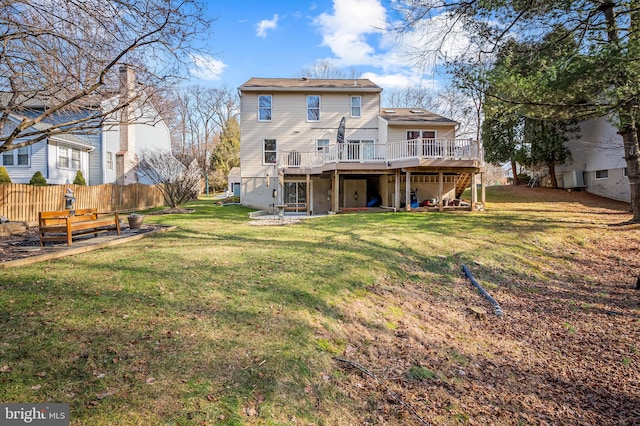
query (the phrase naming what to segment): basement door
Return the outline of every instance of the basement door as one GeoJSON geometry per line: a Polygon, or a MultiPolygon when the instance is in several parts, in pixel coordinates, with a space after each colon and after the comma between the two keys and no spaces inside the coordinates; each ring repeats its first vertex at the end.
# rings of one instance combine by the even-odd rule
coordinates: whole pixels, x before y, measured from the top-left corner
{"type": "Polygon", "coordinates": [[[287,211],[300,212],[306,212],[307,208],[307,187],[306,182],[285,182],[284,187],[284,204],[286,205],[287,211]]]}

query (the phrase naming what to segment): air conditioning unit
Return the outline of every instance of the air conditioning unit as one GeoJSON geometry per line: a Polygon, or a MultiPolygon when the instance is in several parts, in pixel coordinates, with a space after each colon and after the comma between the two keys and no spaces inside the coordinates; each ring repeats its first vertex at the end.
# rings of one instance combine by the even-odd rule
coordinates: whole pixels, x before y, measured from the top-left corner
{"type": "Polygon", "coordinates": [[[563,188],[567,189],[576,188],[580,188],[585,187],[584,180],[583,172],[579,170],[572,170],[563,173],[563,188]]]}

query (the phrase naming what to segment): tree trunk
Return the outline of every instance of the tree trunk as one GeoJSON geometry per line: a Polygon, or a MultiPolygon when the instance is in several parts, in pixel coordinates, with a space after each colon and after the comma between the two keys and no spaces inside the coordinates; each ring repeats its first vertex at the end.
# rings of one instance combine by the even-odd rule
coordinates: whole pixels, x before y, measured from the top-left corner
{"type": "Polygon", "coordinates": [[[551,180],[551,187],[557,190],[558,186],[555,170],[555,163],[550,163],[547,165],[548,167],[551,180]]]}
{"type": "Polygon", "coordinates": [[[625,126],[620,132],[623,139],[624,153],[627,166],[627,174],[630,185],[630,195],[631,211],[633,216],[632,221],[640,224],[640,148],[638,132],[634,121],[629,125],[625,126]]]}
{"type": "Polygon", "coordinates": [[[512,173],[513,175],[513,185],[519,185],[519,180],[518,178],[517,167],[516,163],[513,159],[511,162],[512,173]]]}

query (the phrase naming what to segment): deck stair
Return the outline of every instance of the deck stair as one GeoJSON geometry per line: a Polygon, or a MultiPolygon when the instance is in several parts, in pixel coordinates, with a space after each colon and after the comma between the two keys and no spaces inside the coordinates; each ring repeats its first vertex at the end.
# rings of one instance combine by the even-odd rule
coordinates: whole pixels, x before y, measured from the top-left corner
{"type": "Polygon", "coordinates": [[[465,190],[470,186],[472,178],[472,175],[469,173],[464,173],[466,174],[461,174],[456,181],[455,190],[455,196],[456,198],[460,198],[465,190]]]}

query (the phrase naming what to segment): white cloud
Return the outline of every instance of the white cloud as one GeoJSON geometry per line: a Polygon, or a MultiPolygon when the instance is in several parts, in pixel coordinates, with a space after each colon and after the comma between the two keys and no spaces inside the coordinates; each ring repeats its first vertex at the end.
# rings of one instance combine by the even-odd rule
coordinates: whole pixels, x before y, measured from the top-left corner
{"type": "Polygon", "coordinates": [[[400,37],[387,29],[390,14],[382,4],[382,0],[333,0],[333,10],[329,13],[323,13],[315,18],[314,23],[322,35],[322,45],[329,47],[335,56],[332,60],[337,66],[346,67],[366,66],[381,69],[382,73],[368,73],[376,83],[383,87],[396,88],[425,84],[425,74],[429,74],[446,58],[450,59],[462,53],[469,46],[469,40],[459,24],[453,24],[449,17],[444,15],[436,16],[410,31],[405,32],[400,37]]]}
{"type": "Polygon", "coordinates": [[[193,66],[191,70],[191,75],[197,79],[206,80],[220,80],[225,68],[228,66],[225,63],[210,56],[204,55],[192,55],[193,66]]]}
{"type": "Polygon", "coordinates": [[[375,58],[375,48],[368,42],[368,37],[383,34],[386,20],[386,11],[379,0],[334,0],[333,7],[333,14],[323,13],[314,20],[314,24],[319,28],[323,38],[322,44],[330,48],[337,57],[339,62],[344,65],[369,65],[380,61],[375,58]]]}
{"type": "Polygon", "coordinates": [[[256,34],[259,37],[266,38],[268,30],[272,30],[277,28],[279,16],[275,13],[272,20],[264,20],[260,21],[257,25],[257,29],[256,34]]]}

